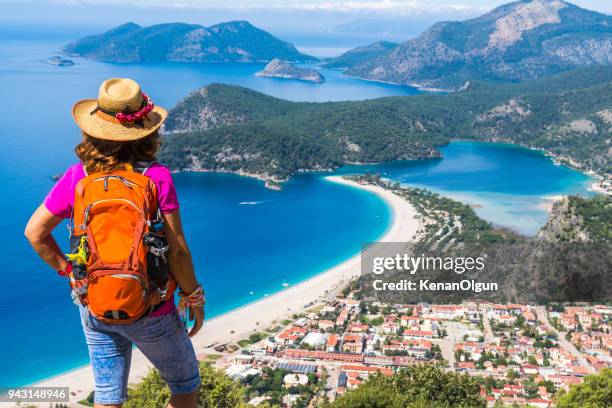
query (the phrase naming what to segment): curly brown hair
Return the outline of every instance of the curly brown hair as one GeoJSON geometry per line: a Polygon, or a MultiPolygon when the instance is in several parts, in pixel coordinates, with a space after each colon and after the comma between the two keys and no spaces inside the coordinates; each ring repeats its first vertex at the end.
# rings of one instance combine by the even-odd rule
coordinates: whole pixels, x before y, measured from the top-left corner
{"type": "Polygon", "coordinates": [[[88,174],[99,172],[108,173],[120,169],[125,169],[128,165],[132,165],[139,161],[154,161],[156,158],[156,154],[161,144],[160,138],[157,131],[148,136],[139,140],[124,142],[111,141],[94,138],[83,132],[83,140],[75,148],[75,153],[80,160],[88,174]]]}

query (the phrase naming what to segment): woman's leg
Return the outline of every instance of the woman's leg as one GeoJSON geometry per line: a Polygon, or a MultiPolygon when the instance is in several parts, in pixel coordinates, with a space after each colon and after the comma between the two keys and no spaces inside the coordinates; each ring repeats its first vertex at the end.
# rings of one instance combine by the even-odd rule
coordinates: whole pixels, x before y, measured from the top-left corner
{"type": "Polygon", "coordinates": [[[193,408],[197,406],[198,390],[196,390],[188,394],[172,394],[167,408],[193,408]]]}
{"type": "Polygon", "coordinates": [[[127,398],[127,386],[131,360],[132,346],[130,341],[112,330],[113,328],[98,321],[90,315],[87,309],[80,306],[81,319],[84,332],[89,351],[90,359],[95,381],[94,407],[98,408],[121,407],[127,398]]]}
{"type": "Polygon", "coordinates": [[[178,408],[195,408],[197,404],[198,389],[200,384],[199,365],[191,342],[175,310],[174,312],[166,315],[154,317],[146,317],[130,325],[124,327],[127,336],[136,345],[158,370],[170,388],[171,396],[169,407],[178,408]]]}

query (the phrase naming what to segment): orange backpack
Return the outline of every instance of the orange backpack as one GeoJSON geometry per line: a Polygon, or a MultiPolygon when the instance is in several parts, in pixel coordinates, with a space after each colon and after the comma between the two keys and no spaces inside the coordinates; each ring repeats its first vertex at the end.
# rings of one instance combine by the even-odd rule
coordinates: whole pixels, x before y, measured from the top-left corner
{"type": "Polygon", "coordinates": [[[156,222],[161,223],[161,214],[158,209],[156,187],[151,179],[134,171],[122,170],[109,173],[93,173],[78,181],[75,192],[71,246],[78,242],[86,254],[81,270],[85,272],[86,282],[75,285],[75,276],[71,279],[73,290],[94,317],[106,323],[125,324],[132,323],[152,310],[155,305],[170,298],[176,288],[176,283],[169,273],[165,283],[151,278],[147,263],[152,261],[150,257],[155,248],[150,248],[147,244],[156,222]]]}

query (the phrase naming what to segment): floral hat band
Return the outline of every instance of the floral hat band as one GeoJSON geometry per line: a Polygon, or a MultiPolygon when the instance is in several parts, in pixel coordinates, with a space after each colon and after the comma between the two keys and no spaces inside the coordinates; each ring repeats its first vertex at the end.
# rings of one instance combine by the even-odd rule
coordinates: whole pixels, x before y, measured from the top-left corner
{"type": "Polygon", "coordinates": [[[146,137],[159,129],[167,116],[167,111],[163,108],[154,104],[151,98],[141,90],[140,85],[131,79],[121,78],[113,78],[103,82],[99,90],[98,98],[79,101],[73,106],[73,117],[78,126],[87,134],[96,138],[115,141],[130,141],[146,137]]]}
{"type": "Polygon", "coordinates": [[[106,115],[110,116],[116,120],[121,123],[128,122],[142,122],[142,120],[155,106],[152,100],[146,93],[142,92],[142,98],[143,100],[140,109],[134,112],[125,112],[130,108],[126,108],[123,112],[115,112],[102,108],[99,104],[90,114],[96,114],[100,112],[106,115]]]}

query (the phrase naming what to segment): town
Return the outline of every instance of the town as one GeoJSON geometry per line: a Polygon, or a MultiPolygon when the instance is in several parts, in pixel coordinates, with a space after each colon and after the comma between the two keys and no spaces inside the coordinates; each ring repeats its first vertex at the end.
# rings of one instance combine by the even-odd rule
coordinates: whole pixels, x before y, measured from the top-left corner
{"type": "Polygon", "coordinates": [[[611,365],[612,336],[609,325],[612,308],[604,305],[565,306],[558,304],[543,306],[470,302],[452,305],[409,304],[389,304],[373,301],[357,300],[352,292],[345,293],[309,306],[304,312],[279,322],[276,326],[257,332],[236,344],[210,345],[198,358],[210,362],[247,386],[250,405],[256,406],[265,402],[275,406],[292,407],[315,406],[318,401],[331,400],[358,386],[373,374],[390,375],[396,370],[416,364],[432,364],[479,378],[482,396],[490,406],[511,406],[552,407],[555,391],[583,382],[583,377],[611,365]]]}

